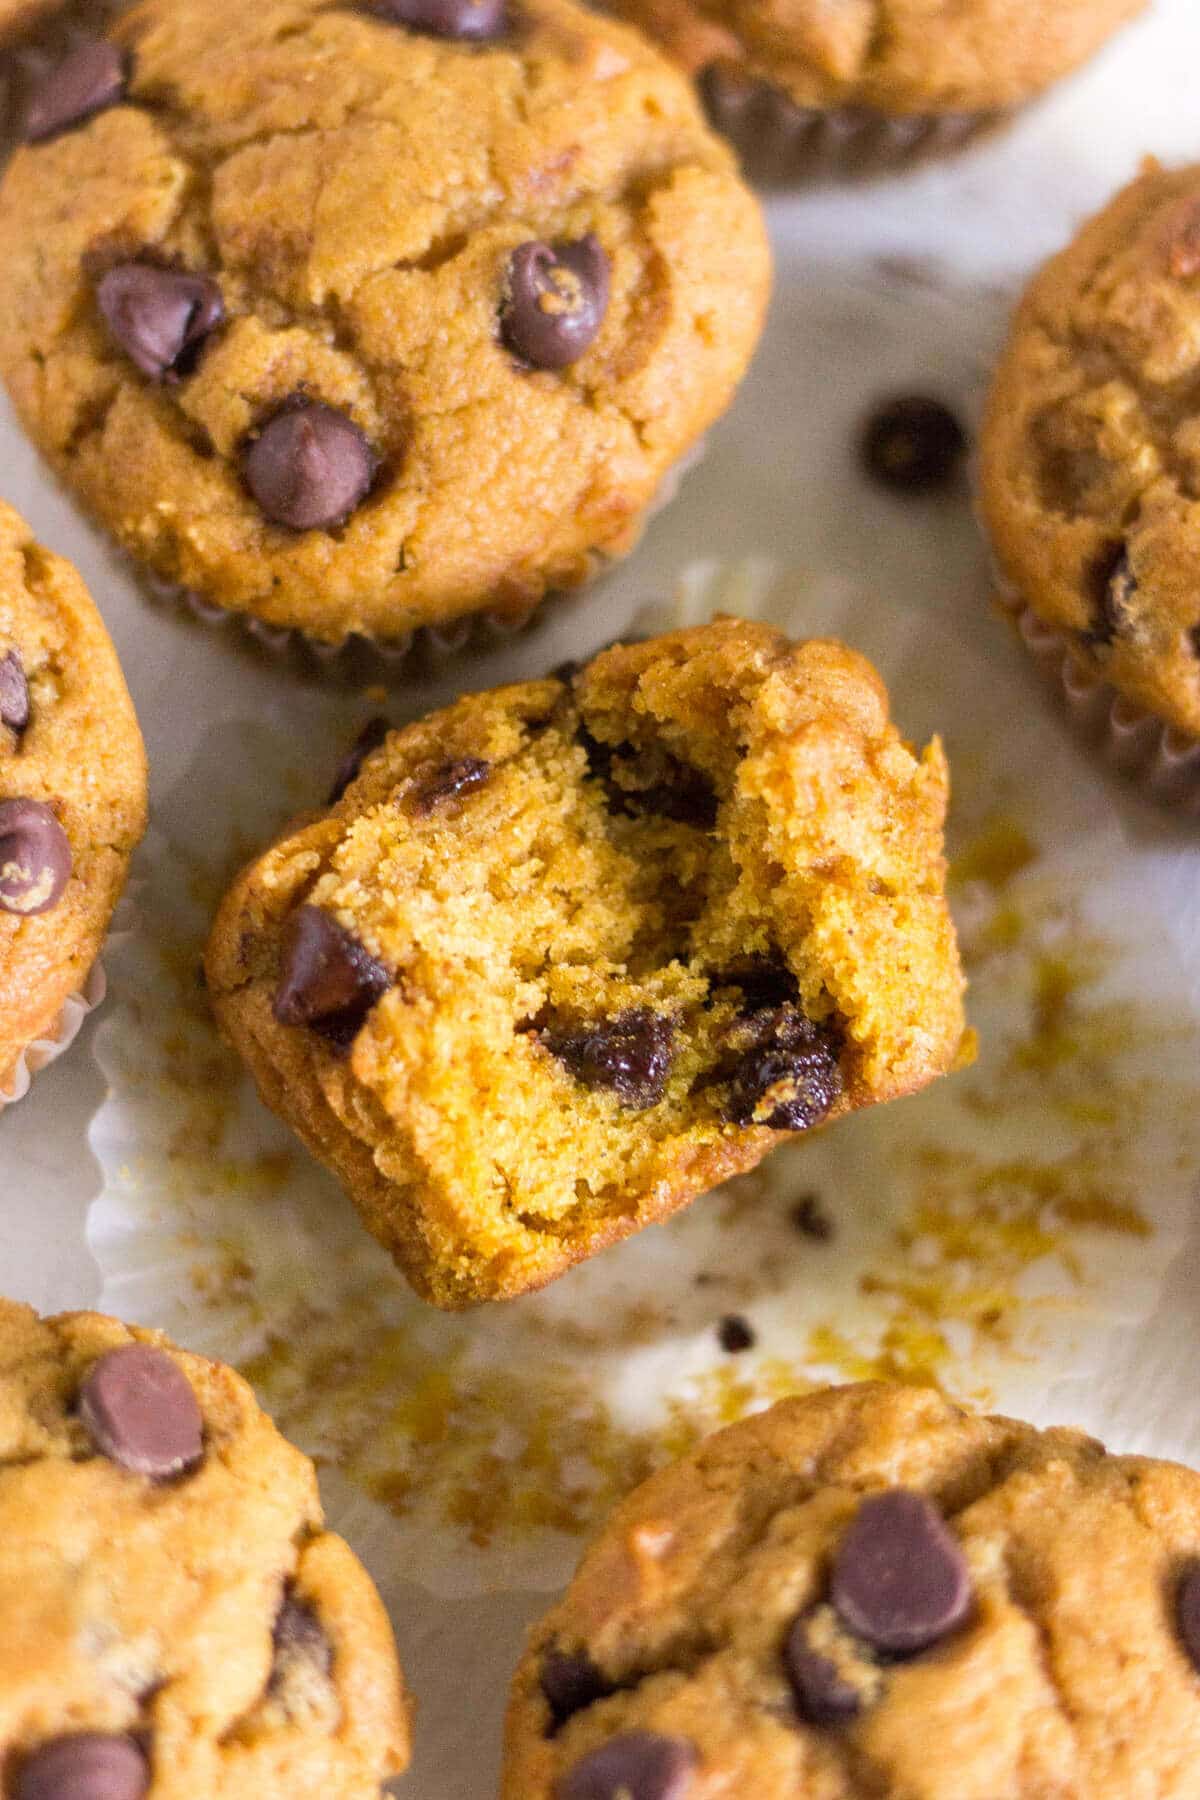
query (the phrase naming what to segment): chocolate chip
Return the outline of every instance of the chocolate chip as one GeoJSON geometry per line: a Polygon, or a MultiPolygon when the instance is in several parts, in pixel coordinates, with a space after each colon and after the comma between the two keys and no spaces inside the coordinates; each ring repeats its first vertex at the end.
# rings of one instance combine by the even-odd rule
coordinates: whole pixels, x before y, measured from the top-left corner
{"type": "Polygon", "coordinates": [[[29,692],[20,651],[13,649],[0,659],[0,723],[19,735],[27,728],[30,716],[29,692]]]}
{"type": "Polygon", "coordinates": [[[754,1347],[757,1341],[756,1334],[747,1320],[737,1315],[728,1315],[721,1320],[717,1328],[717,1336],[722,1349],[731,1354],[741,1353],[754,1347]]]}
{"type": "Polygon", "coordinates": [[[658,747],[650,756],[640,758],[631,745],[609,745],[595,738],[585,726],[579,725],[575,737],[587,756],[589,774],[604,785],[607,806],[618,815],[633,817],[653,814],[708,830],[717,822],[718,798],[707,775],[658,747]]]}
{"type": "Polygon", "coordinates": [[[331,1673],[333,1661],[332,1647],[324,1629],[312,1606],[289,1592],[284,1597],[273,1628],[273,1662],[269,1687],[277,1690],[286,1680],[288,1670],[297,1663],[302,1663],[324,1675],[331,1673]]]}
{"type": "Polygon", "coordinates": [[[843,1090],[837,1044],[831,1030],[810,1020],[799,1007],[788,1004],[757,1013],[733,1028],[730,1053],[717,1072],[728,1077],[730,1085],[726,1111],[730,1121],[741,1126],[764,1125],[776,1130],[804,1131],[822,1122],[843,1090]]]}
{"type": "Polygon", "coordinates": [[[502,37],[507,25],[507,11],[505,0],[379,0],[377,10],[385,17],[416,32],[461,42],[487,42],[502,37]]]}
{"type": "Polygon", "coordinates": [[[801,1717],[811,1724],[826,1727],[838,1725],[855,1716],[861,1709],[860,1692],[839,1669],[835,1661],[815,1646],[812,1640],[813,1621],[811,1615],[803,1614],[794,1622],[785,1644],[784,1655],[785,1667],[801,1717]]]}
{"type": "Polygon", "coordinates": [[[895,491],[912,494],[925,492],[948,483],[964,459],[968,445],[967,436],[954,414],[939,400],[919,395],[897,396],[878,407],[867,419],[861,431],[860,454],[865,471],[880,484],[895,491]]]}
{"type": "Polygon", "coordinates": [[[1093,647],[1107,647],[1119,636],[1127,633],[1132,622],[1131,603],[1138,590],[1138,582],[1132,569],[1126,543],[1116,542],[1105,547],[1088,570],[1087,585],[1091,614],[1091,626],[1082,634],[1085,643],[1093,647]]]}
{"type": "Polygon", "coordinates": [[[308,1026],[341,1050],[349,1047],[374,1005],[391,984],[387,970],[324,910],[305,904],[292,914],[283,932],[280,977],[274,1000],[274,1017],[283,1024],[308,1026]]]}
{"type": "Polygon", "coordinates": [[[451,800],[461,798],[486,784],[491,775],[491,766],[487,761],[470,756],[450,761],[436,769],[414,788],[412,796],[412,811],[419,816],[428,815],[451,800]]]}
{"type": "Polygon", "coordinates": [[[109,268],[97,284],[97,303],[113,338],[142,372],[156,381],[188,372],[203,342],[224,319],[224,302],[218,283],[209,277],[134,259],[109,268]]]}
{"type": "Polygon", "coordinates": [[[711,988],[731,986],[741,989],[740,1010],[746,1014],[775,1009],[796,1001],[798,994],[796,978],[786,963],[767,956],[755,956],[722,971],[711,979],[711,988]]]}
{"type": "Polygon", "coordinates": [[[339,801],[360,772],[364,762],[385,740],[391,728],[389,720],[381,716],[374,716],[366,723],[354,743],[339,762],[327,803],[330,807],[339,801]]]}
{"type": "Polygon", "coordinates": [[[1186,1567],[1178,1583],[1175,1600],[1176,1620],[1180,1638],[1194,1668],[1200,1673],[1200,1559],[1186,1567]]]}
{"type": "Polygon", "coordinates": [[[829,1595],[840,1620],[858,1637],[884,1653],[906,1656],[923,1650],[947,1636],[963,1622],[972,1604],[970,1577],[962,1550],[935,1506],[923,1495],[895,1488],[864,1500],[836,1552],[829,1595]]]}
{"type": "Polygon", "coordinates": [[[197,1464],[203,1453],[203,1419],[192,1386],[173,1359],[163,1351],[147,1344],[130,1344],[109,1352],[92,1365],[79,1395],[79,1417],[99,1452],[126,1470],[158,1480],[178,1475],[197,1464]]]}
{"type": "Polygon", "coordinates": [[[243,470],[249,489],[269,521],[294,531],[327,530],[342,525],[368,494],[378,468],[378,459],[363,432],[347,415],[323,403],[294,396],[266,421],[243,453],[243,470]]]}
{"type": "Polygon", "coordinates": [[[699,1759],[693,1746],[684,1740],[644,1731],[633,1731],[617,1737],[586,1756],[556,1782],[554,1800],[681,1800],[688,1794],[699,1759]]]}
{"type": "Polygon", "coordinates": [[[18,798],[0,802],[0,910],[25,916],[41,914],[54,908],[62,897],[71,874],[72,854],[68,836],[49,805],[29,799],[18,798]]]}
{"type": "Polygon", "coordinates": [[[673,772],[669,779],[642,790],[635,790],[625,797],[630,808],[710,831],[715,826],[718,808],[718,797],[708,777],[689,765],[678,762],[678,776],[673,772]]]}
{"type": "Polygon", "coordinates": [[[540,1686],[551,1712],[552,1732],[557,1731],[569,1719],[614,1691],[586,1652],[570,1653],[554,1649],[548,1652],[542,1664],[540,1686]]]}
{"type": "Polygon", "coordinates": [[[579,240],[552,244],[532,240],[521,245],[510,256],[506,278],[506,297],[500,313],[502,337],[509,349],[532,367],[559,370],[579,359],[597,337],[608,305],[610,278],[608,257],[593,233],[579,240]]]}
{"type": "Polygon", "coordinates": [[[791,1223],[800,1234],[817,1242],[828,1242],[834,1237],[834,1224],[821,1207],[818,1194],[808,1192],[793,1204],[790,1214],[791,1223]]]}
{"type": "Polygon", "coordinates": [[[141,1800],[150,1786],[150,1770],[144,1753],[130,1736],[87,1732],[56,1738],[36,1749],[22,1762],[15,1783],[15,1800],[141,1800]]]}
{"type": "Polygon", "coordinates": [[[615,1092],[623,1105],[641,1111],[661,1101],[671,1069],[675,1031],[673,1021],[647,1008],[634,1008],[607,1020],[574,1028],[543,1028],[540,1040],[567,1068],[575,1079],[588,1088],[607,1088],[615,1092]]]}
{"type": "Polygon", "coordinates": [[[76,48],[44,78],[33,94],[26,112],[23,134],[26,142],[40,142],[67,130],[103,110],[120,103],[124,96],[130,73],[128,60],[118,48],[105,40],[88,40],[76,48]]]}

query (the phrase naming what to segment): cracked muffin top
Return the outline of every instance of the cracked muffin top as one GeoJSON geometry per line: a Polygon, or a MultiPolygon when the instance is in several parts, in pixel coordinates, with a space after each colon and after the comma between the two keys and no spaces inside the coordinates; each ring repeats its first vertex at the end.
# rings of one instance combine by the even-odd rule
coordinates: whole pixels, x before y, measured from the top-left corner
{"type": "Polygon", "coordinates": [[[727,405],[761,329],[770,274],[764,223],[727,150],[705,125],[687,83],[636,34],[565,0],[415,0],[371,7],[314,0],[145,0],[54,72],[30,105],[26,136],[0,191],[0,367],[27,430],[90,509],[150,568],[224,606],[334,642],[353,630],[386,638],[486,607],[520,617],[550,588],[582,579],[598,556],[627,549],[662,477],[727,405]]]}
{"type": "Polygon", "coordinates": [[[1075,657],[1137,703],[1192,737],[1200,736],[1200,413],[1195,402],[1200,370],[1200,169],[1199,165],[1173,172],[1151,165],[1038,274],[1020,305],[995,379],[981,441],[981,493],[984,518],[1005,580],[1042,620],[1068,634],[1075,657]]]}
{"type": "Polygon", "coordinates": [[[642,26],[694,75],[713,66],[768,81],[783,90],[800,106],[822,110],[850,106],[891,114],[987,113],[1016,106],[1064,75],[1090,56],[1119,26],[1142,10],[1147,0],[839,0],[831,6],[828,0],[618,0],[615,10],[642,26]]]}
{"type": "Polygon", "coordinates": [[[11,1800],[192,1800],[205,1793],[237,1800],[287,1800],[298,1794],[376,1800],[382,1780],[406,1766],[408,1751],[406,1707],[390,1626],[367,1574],[342,1540],[324,1530],[313,1465],[279,1435],[239,1376],[221,1364],[181,1352],[160,1335],[86,1312],[41,1321],[29,1308],[0,1301],[0,1760],[11,1800]]]}
{"type": "Polygon", "coordinates": [[[835,642],[795,644],[763,624],[727,620],[604,652],[576,674],[477,694],[383,739],[331,811],[287,834],[243,873],[222,905],[208,954],[208,989],[223,1029],[249,1063],[264,1096],[339,1175],[364,1217],[424,1296],[449,1307],[522,1293],[756,1163],[786,1136],[920,1088],[954,1064],[963,1037],[962,976],[945,896],[942,836],[948,777],[940,744],[914,756],[889,720],[883,683],[865,660],[835,642]]]}
{"type": "Polygon", "coordinates": [[[7,1087],[15,1062],[28,1043],[51,1030],[64,1000],[82,988],[101,947],[133,853],[145,828],[147,771],[141,734],[113,646],[80,577],[70,564],[38,545],[17,513],[0,501],[0,1092],[7,1087]]]}
{"type": "Polygon", "coordinates": [[[1177,1800],[1200,1793],[1200,1476],[1178,1465],[1113,1455],[1080,1433],[967,1414],[930,1391],[865,1383],[787,1401],[718,1435],[641,1487],[612,1515],[560,1603],[534,1630],[512,1692],[502,1793],[506,1800],[703,1800],[729,1795],[782,1800],[1177,1800]]]}

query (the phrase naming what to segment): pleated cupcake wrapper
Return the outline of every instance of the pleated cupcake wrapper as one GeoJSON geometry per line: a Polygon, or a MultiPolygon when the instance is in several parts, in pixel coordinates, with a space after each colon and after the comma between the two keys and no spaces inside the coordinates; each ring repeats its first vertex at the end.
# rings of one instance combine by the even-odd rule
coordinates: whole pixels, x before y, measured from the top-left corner
{"type": "Polygon", "coordinates": [[[28,1042],[18,1060],[6,1086],[0,1086],[0,1112],[24,1098],[29,1091],[36,1074],[59,1058],[73,1043],[87,1017],[101,1005],[106,997],[108,985],[103,959],[106,952],[117,946],[132,934],[135,924],[135,905],[127,892],[119,901],[104,945],[80,989],[65,1000],[48,1034],[28,1042]]]}
{"type": "Polygon", "coordinates": [[[30,93],[47,73],[83,40],[103,34],[110,22],[123,8],[123,0],[75,0],[34,22],[15,42],[0,48],[0,165],[17,145],[30,93]]]}
{"type": "Polygon", "coordinates": [[[748,174],[760,182],[779,183],[827,174],[853,175],[879,172],[956,151],[1004,116],[993,111],[901,116],[888,115],[864,108],[817,109],[801,107],[773,83],[718,66],[707,71],[702,84],[710,119],[737,148],[748,174]]]}

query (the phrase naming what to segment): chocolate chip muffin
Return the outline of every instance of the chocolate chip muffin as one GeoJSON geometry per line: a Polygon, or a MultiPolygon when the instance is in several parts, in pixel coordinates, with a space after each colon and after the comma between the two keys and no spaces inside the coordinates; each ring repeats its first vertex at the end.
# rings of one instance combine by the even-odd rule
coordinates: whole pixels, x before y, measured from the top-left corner
{"type": "Polygon", "coordinates": [[[0,501],[0,1099],[9,1095],[24,1052],[33,1041],[53,1037],[65,1002],[85,987],[125,881],[129,860],[145,828],[147,771],[139,728],[114,648],[74,567],[37,544],[17,513],[0,501]]]}
{"type": "Polygon", "coordinates": [[[613,8],[648,31],[684,68],[700,79],[717,122],[734,136],[752,167],[786,174],[835,155],[852,161],[895,161],[918,150],[947,148],[1026,101],[1083,62],[1122,24],[1144,8],[1143,0],[927,0],[707,0],[615,0],[613,8]]]}
{"type": "Polygon", "coordinates": [[[373,1800],[383,1779],[404,1769],[408,1755],[407,1709],[390,1626],[371,1581],[344,1541],[325,1530],[312,1464],[281,1437],[233,1370],[174,1348],[163,1336],[87,1312],[42,1320],[26,1307],[0,1301],[0,1755],[11,1800],[186,1800],[209,1794],[231,1800],[287,1800],[296,1793],[373,1800]]]}
{"type": "Polygon", "coordinates": [[[835,642],[792,643],[765,625],[729,620],[602,653],[578,673],[478,694],[384,739],[331,810],[294,828],[241,874],[220,910],[208,954],[208,986],[221,1027],[249,1064],[263,1096],[337,1175],[420,1294],[444,1307],[518,1295],[753,1165],[779,1142],[859,1108],[915,1091],[953,1065],[963,1040],[962,977],[943,889],[942,828],[948,776],[938,743],[916,758],[889,722],[884,687],[866,661],[835,642]]]}
{"type": "Polygon", "coordinates": [[[1030,646],[1064,689],[1073,711],[1109,752],[1171,799],[1200,810],[1200,420],[1194,398],[1200,371],[1200,166],[1171,172],[1150,165],[1035,278],[1020,306],[995,378],[981,441],[981,505],[1009,603],[1030,646]]]}
{"type": "Polygon", "coordinates": [[[1174,1464],[1113,1455],[1078,1432],[968,1415],[933,1392],[865,1383],[791,1400],[723,1432],[637,1490],[606,1525],[561,1603],[535,1629],[512,1691],[503,1792],[505,1800],[699,1800],[734,1794],[764,1800],[1068,1800],[1182,1800],[1200,1788],[1200,1475],[1174,1464]]]}
{"type": "Polygon", "coordinates": [[[397,0],[330,7],[322,0],[145,0],[47,79],[0,194],[0,369],[28,431],[91,512],[158,575],[223,607],[336,644],[352,632],[389,640],[484,609],[514,619],[630,546],[664,476],[728,404],[760,332],[770,276],[764,223],[726,148],[706,127],[687,83],[634,32],[562,0],[397,0]]]}

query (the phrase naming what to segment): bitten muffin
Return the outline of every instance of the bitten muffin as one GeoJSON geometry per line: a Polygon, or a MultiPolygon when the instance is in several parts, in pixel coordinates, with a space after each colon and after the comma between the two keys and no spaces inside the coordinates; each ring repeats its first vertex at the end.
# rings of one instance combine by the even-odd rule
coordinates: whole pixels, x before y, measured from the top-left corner
{"type": "Polygon", "coordinates": [[[954,1064],[963,1037],[962,978],[943,888],[942,828],[948,776],[939,744],[914,757],[889,721],[884,686],[865,660],[835,642],[792,643],[764,625],[728,620],[602,653],[573,678],[536,681],[476,695],[386,738],[332,810],[294,829],[241,874],[221,908],[208,954],[208,986],[221,1027],[249,1064],[265,1099],[337,1175],[420,1294],[446,1308],[522,1293],[751,1166],[788,1135],[919,1088],[954,1064]]]}
{"type": "Polygon", "coordinates": [[[970,1415],[927,1391],[865,1383],[789,1401],[720,1433],[636,1491],[609,1520],[560,1604],[536,1627],[514,1685],[508,1724],[503,1800],[708,1800],[733,1795],[778,1800],[1191,1800],[1200,1788],[1200,1476],[1175,1464],[1112,1455],[1081,1433],[970,1415]]]}
{"type": "Polygon", "coordinates": [[[728,404],[762,328],[770,257],[761,214],[683,79],[634,32],[562,0],[404,0],[332,7],[323,0],[145,0],[51,76],[0,192],[0,368],[26,429],[90,510],[150,569],[222,606],[335,643],[353,632],[390,639],[482,609],[520,619],[547,590],[581,581],[604,556],[628,550],[664,476],[728,404]]]}
{"type": "Polygon", "coordinates": [[[114,648],[74,567],[36,543],[17,513],[0,501],[0,1096],[9,1089],[15,1068],[29,1043],[52,1035],[64,1002],[82,989],[98,955],[146,819],[147,770],[141,735],[114,648]]]}
{"type": "Polygon", "coordinates": [[[186,1800],[217,1794],[224,1800],[376,1799],[381,1781],[405,1768],[408,1756],[407,1707],[390,1627],[370,1579],[343,1540],[325,1531],[313,1466],[278,1434],[242,1379],[224,1365],[179,1351],[160,1335],[87,1312],[42,1320],[27,1308],[0,1301],[0,1761],[11,1800],[186,1800]]]}
{"type": "Polygon", "coordinates": [[[1057,647],[1070,692],[1084,685],[1127,703],[1116,724],[1131,724],[1139,709],[1177,735],[1176,757],[1200,751],[1200,420],[1194,398],[1200,371],[1200,165],[1169,172],[1151,164],[1033,282],[1021,304],[996,375],[981,440],[981,509],[1010,602],[1045,629],[1032,635],[1034,648],[1057,647]]]}

